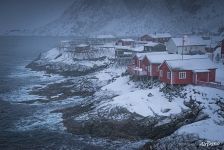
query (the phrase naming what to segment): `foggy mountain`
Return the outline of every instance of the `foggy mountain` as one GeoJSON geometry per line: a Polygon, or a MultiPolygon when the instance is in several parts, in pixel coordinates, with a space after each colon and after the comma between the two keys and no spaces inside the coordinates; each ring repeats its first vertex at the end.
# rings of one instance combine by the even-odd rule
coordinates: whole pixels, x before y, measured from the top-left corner
{"type": "Polygon", "coordinates": [[[224,26],[224,8],[223,10],[224,0],[151,0],[75,0],[73,4],[56,20],[42,27],[38,28],[33,31],[33,34],[40,35],[65,35],[86,36],[90,36],[102,34],[111,34],[119,36],[128,35],[139,35],[150,32],[169,32],[174,34],[196,31],[215,31],[224,26]]]}

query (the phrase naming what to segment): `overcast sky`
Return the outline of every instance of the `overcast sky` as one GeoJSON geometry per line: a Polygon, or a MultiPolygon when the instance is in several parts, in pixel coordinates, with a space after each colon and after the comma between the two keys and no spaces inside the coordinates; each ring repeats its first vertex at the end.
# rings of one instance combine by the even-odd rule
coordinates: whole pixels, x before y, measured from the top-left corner
{"type": "Polygon", "coordinates": [[[60,16],[63,12],[74,0],[0,0],[0,30],[5,31],[3,30],[18,29],[31,29],[45,24],[55,19],[60,16]]]}

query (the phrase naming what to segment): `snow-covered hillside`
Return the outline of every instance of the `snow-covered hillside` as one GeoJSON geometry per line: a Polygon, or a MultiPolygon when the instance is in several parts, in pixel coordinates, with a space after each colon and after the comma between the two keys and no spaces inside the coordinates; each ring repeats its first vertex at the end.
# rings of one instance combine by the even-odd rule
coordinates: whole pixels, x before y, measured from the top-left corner
{"type": "Polygon", "coordinates": [[[106,67],[111,63],[110,58],[114,58],[114,53],[111,51],[99,52],[101,51],[93,51],[96,53],[77,53],[74,51],[60,51],[59,48],[54,48],[42,54],[35,60],[28,65],[27,64],[27,68],[31,68],[32,70],[45,71],[49,73],[54,73],[61,74],[67,76],[71,75],[74,76],[84,75],[101,69],[106,67]]]}
{"type": "Polygon", "coordinates": [[[153,32],[169,32],[175,34],[196,31],[216,31],[223,26],[224,20],[224,11],[223,9],[224,1],[220,0],[171,0],[131,0],[75,0],[73,4],[65,11],[61,17],[45,26],[38,28],[33,33],[39,35],[44,35],[48,34],[53,35],[67,35],[84,36],[104,34],[125,35],[138,35],[153,32]]]}

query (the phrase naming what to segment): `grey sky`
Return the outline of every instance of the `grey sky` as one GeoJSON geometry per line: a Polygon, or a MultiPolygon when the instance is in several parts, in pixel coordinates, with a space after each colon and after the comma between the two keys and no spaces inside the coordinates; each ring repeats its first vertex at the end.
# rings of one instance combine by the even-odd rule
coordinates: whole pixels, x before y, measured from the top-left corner
{"type": "Polygon", "coordinates": [[[37,27],[45,24],[55,19],[60,16],[63,12],[74,0],[0,0],[0,31],[2,31],[12,29],[29,29],[37,27]]]}

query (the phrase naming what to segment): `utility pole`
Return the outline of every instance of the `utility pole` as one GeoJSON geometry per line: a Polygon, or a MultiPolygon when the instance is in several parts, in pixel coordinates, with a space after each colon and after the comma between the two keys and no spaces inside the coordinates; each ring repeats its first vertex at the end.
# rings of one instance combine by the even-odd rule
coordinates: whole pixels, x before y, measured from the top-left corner
{"type": "Polygon", "coordinates": [[[182,43],[182,61],[183,59],[183,54],[184,46],[185,38],[184,40],[185,36],[183,36],[182,43]]]}

